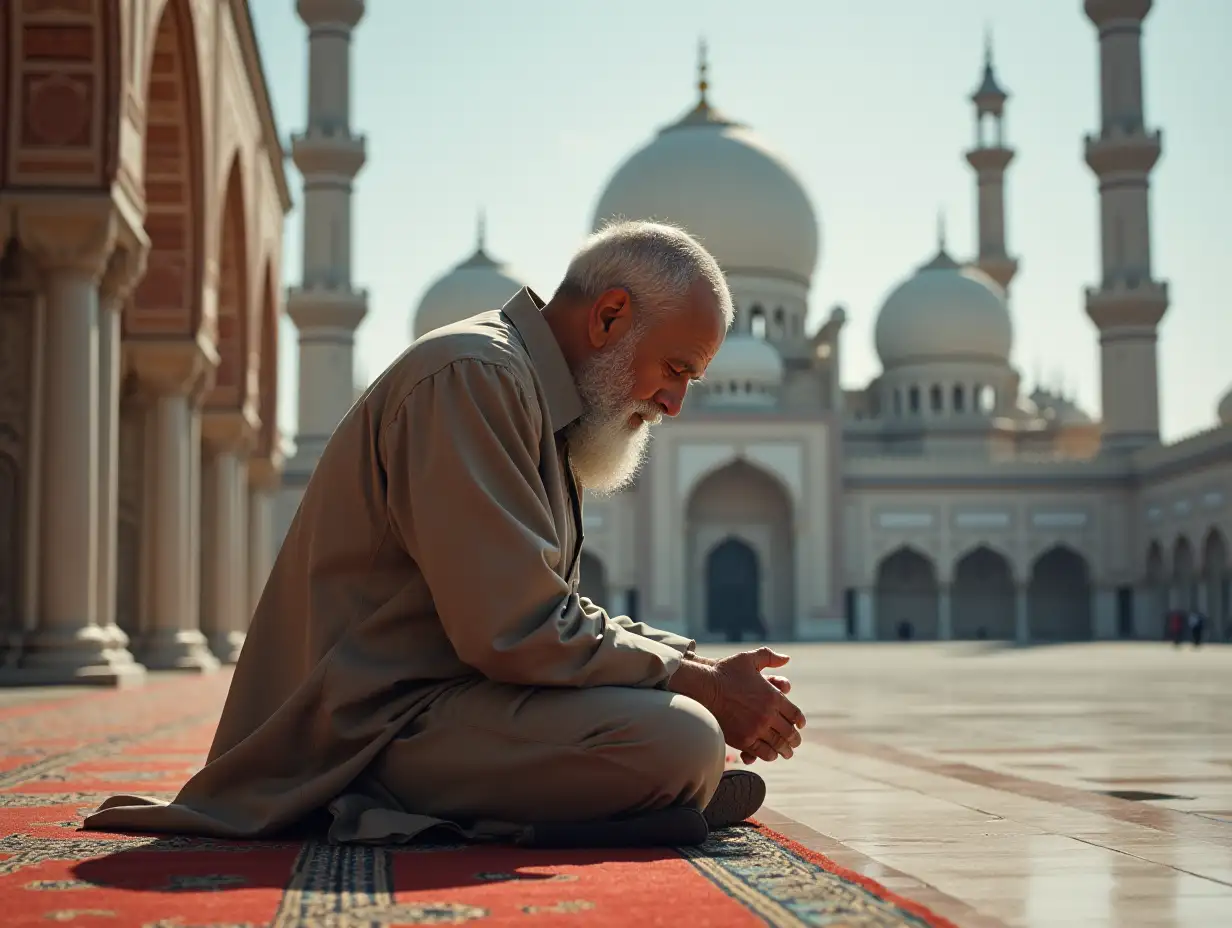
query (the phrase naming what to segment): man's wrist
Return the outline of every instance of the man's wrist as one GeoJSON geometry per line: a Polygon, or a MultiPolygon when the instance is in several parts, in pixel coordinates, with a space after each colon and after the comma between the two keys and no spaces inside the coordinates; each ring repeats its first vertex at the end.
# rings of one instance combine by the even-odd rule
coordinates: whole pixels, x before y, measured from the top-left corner
{"type": "Polygon", "coordinates": [[[706,663],[693,659],[693,655],[686,655],[667,682],[667,688],[671,691],[693,699],[705,706],[712,704],[715,687],[714,672],[706,663]]]}
{"type": "Polygon", "coordinates": [[[717,663],[715,660],[702,656],[693,651],[688,651],[683,656],[685,660],[690,661],[707,666],[713,666],[717,663]]]}

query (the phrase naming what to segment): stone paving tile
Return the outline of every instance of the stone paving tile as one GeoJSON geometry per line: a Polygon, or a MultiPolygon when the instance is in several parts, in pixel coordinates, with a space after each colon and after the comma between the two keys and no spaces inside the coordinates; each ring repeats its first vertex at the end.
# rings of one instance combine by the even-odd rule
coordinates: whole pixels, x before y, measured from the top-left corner
{"type": "Polygon", "coordinates": [[[946,914],[958,925],[1008,925],[1017,928],[1227,928],[1232,922],[1232,711],[1232,648],[1217,645],[1197,652],[1145,644],[1110,643],[1041,649],[978,649],[961,645],[781,645],[793,659],[783,671],[793,680],[793,697],[812,721],[795,760],[755,766],[767,779],[776,828],[811,837],[801,842],[946,914]],[[1102,794],[1115,789],[1180,794],[1189,799],[1133,801],[1102,794]]]}

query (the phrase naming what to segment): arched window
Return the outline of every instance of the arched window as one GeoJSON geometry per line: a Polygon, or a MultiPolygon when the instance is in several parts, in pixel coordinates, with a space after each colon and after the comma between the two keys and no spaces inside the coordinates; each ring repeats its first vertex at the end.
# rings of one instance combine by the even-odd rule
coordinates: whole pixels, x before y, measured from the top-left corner
{"type": "Polygon", "coordinates": [[[921,409],[921,397],[919,387],[914,385],[910,387],[908,395],[908,410],[911,414],[916,415],[920,413],[921,409]]]}
{"type": "Polygon", "coordinates": [[[952,395],[952,410],[960,413],[965,411],[965,392],[964,388],[960,383],[953,386],[952,395]]]}
{"type": "Polygon", "coordinates": [[[757,338],[766,338],[767,334],[767,318],[764,310],[759,304],[755,304],[750,311],[750,334],[757,338]]]}
{"type": "Polygon", "coordinates": [[[777,307],[774,313],[774,334],[779,337],[784,337],[788,334],[785,310],[781,307],[777,307]]]}
{"type": "Polygon", "coordinates": [[[943,411],[943,393],[942,388],[938,385],[933,385],[930,389],[930,407],[932,412],[939,413],[943,411]]]}

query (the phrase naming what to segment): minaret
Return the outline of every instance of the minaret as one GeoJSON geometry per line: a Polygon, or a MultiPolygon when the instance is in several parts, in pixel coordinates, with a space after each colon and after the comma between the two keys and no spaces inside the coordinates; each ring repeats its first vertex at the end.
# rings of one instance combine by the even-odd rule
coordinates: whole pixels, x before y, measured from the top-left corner
{"type": "Polygon", "coordinates": [[[350,125],[350,73],[351,33],[364,14],[364,0],[298,0],[297,13],[309,29],[308,110],[306,130],[292,138],[291,156],[303,178],[303,262],[301,286],[288,290],[286,311],[299,330],[298,426],[295,457],[287,464],[288,484],[303,486],[334,429],[351,406],[354,395],[354,332],[367,313],[367,293],[353,288],[351,276],[351,202],[353,181],[366,161],[365,137],[352,133],[350,125]]]}
{"type": "Polygon", "coordinates": [[[1168,307],[1167,284],[1152,279],[1149,214],[1149,176],[1161,153],[1161,133],[1146,130],[1142,90],[1141,25],[1153,5],[1151,0],[1085,0],[1085,13],[1099,30],[1101,123],[1098,135],[1086,137],[1085,159],[1099,181],[1101,229],[1102,277],[1099,287],[1086,290],[1086,311],[1100,332],[1103,448],[1113,451],[1129,450],[1159,442],[1159,409],[1157,355],[1157,328],[1168,307]]]}
{"type": "Polygon", "coordinates": [[[978,256],[974,264],[1007,290],[1018,269],[1018,262],[1007,253],[1004,180],[1006,170],[1015,152],[1006,146],[1004,135],[1004,109],[1008,94],[999,86],[994,73],[990,35],[986,36],[983,81],[970,98],[975,106],[975,145],[966,155],[966,159],[976,172],[978,188],[978,256]]]}

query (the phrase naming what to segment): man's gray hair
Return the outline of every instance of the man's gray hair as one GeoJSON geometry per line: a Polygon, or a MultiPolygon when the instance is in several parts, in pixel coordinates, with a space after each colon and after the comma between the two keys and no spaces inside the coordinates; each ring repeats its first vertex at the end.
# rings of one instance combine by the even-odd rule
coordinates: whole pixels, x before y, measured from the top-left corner
{"type": "Polygon", "coordinates": [[[659,222],[615,220],[590,236],[570,261],[559,289],[593,300],[608,289],[626,288],[641,305],[643,316],[639,324],[658,315],[681,307],[691,286],[702,279],[713,293],[723,315],[726,327],[730,327],[734,313],[731,297],[723,274],[716,260],[699,242],[681,228],[659,222]]]}

